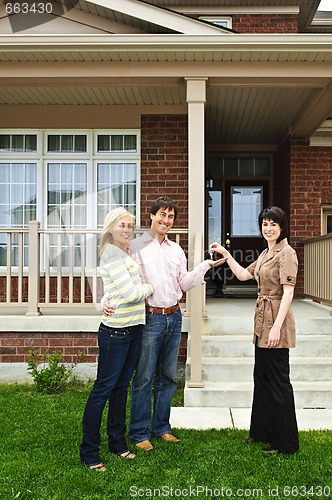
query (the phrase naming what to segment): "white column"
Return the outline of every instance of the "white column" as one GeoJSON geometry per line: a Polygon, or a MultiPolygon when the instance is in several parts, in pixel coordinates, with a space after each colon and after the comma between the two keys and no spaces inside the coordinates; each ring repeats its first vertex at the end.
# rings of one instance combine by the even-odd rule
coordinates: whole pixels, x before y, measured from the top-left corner
{"type": "Polygon", "coordinates": [[[189,167],[188,190],[189,204],[188,208],[189,216],[189,239],[188,243],[189,259],[189,269],[193,269],[193,262],[194,238],[196,233],[204,234],[204,204],[205,182],[205,172],[204,163],[205,155],[204,132],[204,116],[206,97],[206,78],[187,78],[188,127],[188,155],[189,167]]]}
{"type": "MultiPolygon", "coordinates": [[[[205,156],[204,151],[204,110],[206,99],[206,79],[187,78],[188,127],[189,181],[189,189],[188,193],[189,201],[189,205],[188,209],[189,215],[188,256],[190,270],[203,259],[204,212],[204,199],[205,185],[204,160],[205,156]]],[[[191,343],[191,373],[188,382],[188,387],[203,387],[201,361],[201,341],[202,319],[203,313],[205,309],[205,287],[202,283],[188,293],[187,306],[187,312],[191,319],[190,333],[191,343]]]]}

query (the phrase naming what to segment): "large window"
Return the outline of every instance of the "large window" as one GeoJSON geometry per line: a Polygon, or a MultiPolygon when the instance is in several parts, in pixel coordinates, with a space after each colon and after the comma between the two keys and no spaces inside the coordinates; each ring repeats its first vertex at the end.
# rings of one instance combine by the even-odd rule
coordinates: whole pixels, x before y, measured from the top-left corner
{"type": "MultiPolygon", "coordinates": [[[[13,131],[0,130],[0,228],[25,228],[31,220],[38,220],[43,228],[84,229],[93,229],[102,227],[107,212],[117,206],[123,206],[135,215],[139,224],[138,185],[140,150],[139,130],[45,130],[13,131]]],[[[1,265],[5,265],[4,258],[6,251],[6,234],[1,234],[0,242],[1,265]]]]}

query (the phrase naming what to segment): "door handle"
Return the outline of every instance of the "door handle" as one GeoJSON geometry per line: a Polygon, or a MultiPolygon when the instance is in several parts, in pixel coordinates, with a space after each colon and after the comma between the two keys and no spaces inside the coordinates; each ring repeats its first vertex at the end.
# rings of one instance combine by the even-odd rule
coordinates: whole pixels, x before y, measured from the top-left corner
{"type": "Polygon", "coordinates": [[[229,250],[231,247],[231,243],[230,234],[228,233],[226,233],[226,237],[225,244],[227,250],[229,250]]]}

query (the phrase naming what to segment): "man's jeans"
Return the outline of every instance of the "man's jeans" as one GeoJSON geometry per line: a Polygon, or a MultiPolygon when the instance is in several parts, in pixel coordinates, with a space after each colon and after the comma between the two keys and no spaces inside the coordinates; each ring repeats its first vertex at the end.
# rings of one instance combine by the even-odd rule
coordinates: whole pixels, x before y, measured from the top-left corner
{"type": "Polygon", "coordinates": [[[133,327],[118,329],[109,328],[101,323],[98,332],[98,338],[99,352],[97,377],[87,402],[83,418],[83,438],[80,448],[81,460],[88,466],[95,465],[101,462],[99,455],[99,449],[101,440],[100,431],[103,410],[107,401],[109,402],[107,429],[109,450],[113,453],[118,454],[125,453],[128,449],[125,438],[126,427],[125,423],[126,417],[127,390],[139,357],[142,337],[141,330],[141,325],[133,327]]]}
{"type": "Polygon", "coordinates": [[[146,313],[146,324],[143,330],[141,353],[134,378],[132,388],[131,415],[130,420],[129,437],[136,443],[149,439],[153,435],[160,436],[166,433],[171,433],[171,427],[169,422],[171,401],[177,386],[174,377],[176,370],[181,334],[182,319],[181,310],[179,309],[173,313],[168,315],[154,313],[146,313]],[[154,407],[153,416],[151,421],[152,407],[152,387],[154,379],[154,407]]]}

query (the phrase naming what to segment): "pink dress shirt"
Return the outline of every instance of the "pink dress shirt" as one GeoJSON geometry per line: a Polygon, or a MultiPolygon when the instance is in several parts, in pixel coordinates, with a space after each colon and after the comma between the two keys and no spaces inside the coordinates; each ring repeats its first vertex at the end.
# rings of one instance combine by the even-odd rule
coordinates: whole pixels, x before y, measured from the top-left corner
{"type": "Polygon", "coordinates": [[[175,305],[181,299],[183,292],[189,290],[202,282],[205,274],[210,268],[208,261],[204,261],[198,265],[195,269],[190,272],[187,271],[187,260],[183,250],[178,244],[170,240],[166,236],[164,240],[161,244],[146,231],[139,237],[131,241],[130,246],[131,256],[136,260],[139,265],[143,275],[143,280],[152,285],[154,289],[154,293],[147,298],[147,305],[154,307],[167,308],[175,305]]]}

